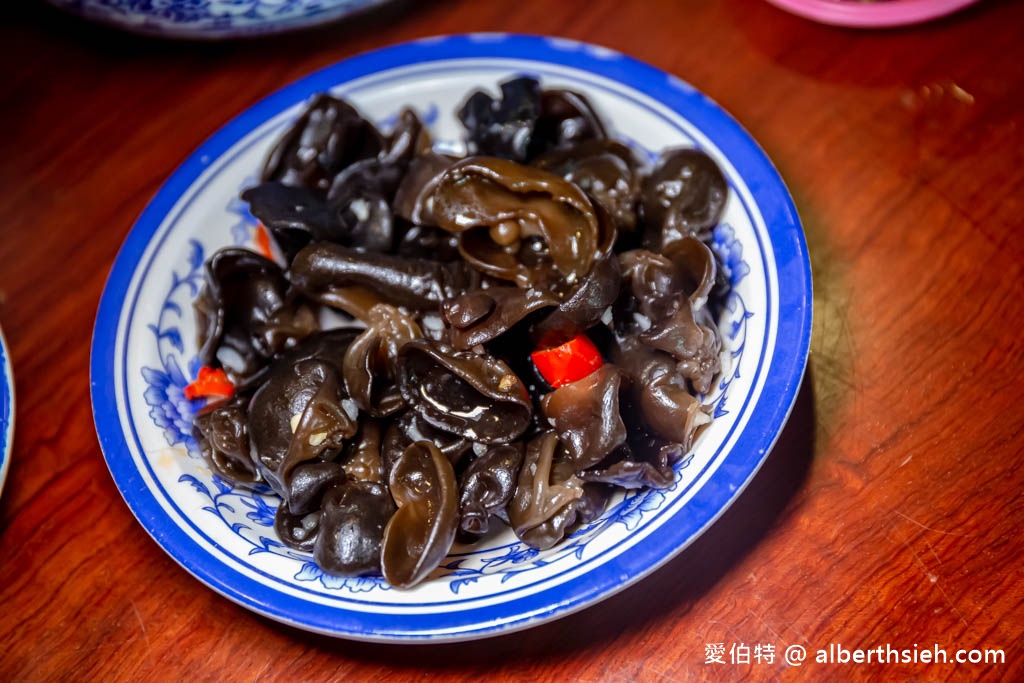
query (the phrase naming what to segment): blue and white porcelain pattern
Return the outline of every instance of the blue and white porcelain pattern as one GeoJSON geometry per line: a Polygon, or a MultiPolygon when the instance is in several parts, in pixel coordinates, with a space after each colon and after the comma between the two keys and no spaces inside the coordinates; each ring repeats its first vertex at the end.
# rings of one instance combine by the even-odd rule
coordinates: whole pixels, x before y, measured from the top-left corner
{"type": "Polygon", "coordinates": [[[173,174],[131,231],[113,268],[99,309],[92,351],[92,393],[97,430],[114,479],[136,516],[166,551],[203,582],[233,600],[270,617],[312,631],[356,639],[403,642],[464,640],[520,629],[581,609],[648,574],[692,541],[736,497],[766,457],[794,401],[806,360],[811,310],[809,266],[802,232],[788,193],[766,156],[740,127],[705,96],[675,78],[609,50],[567,41],[523,36],[450,36],[405,44],[347,60],[283,89],[225,126],[173,174]],[[431,126],[435,139],[457,146],[459,131],[453,112],[470,88],[489,87],[518,72],[536,75],[547,84],[586,92],[615,131],[648,152],[672,145],[700,146],[718,159],[731,183],[732,195],[713,242],[734,285],[722,322],[726,344],[722,379],[710,397],[717,417],[678,469],[675,486],[667,491],[632,492],[618,498],[604,515],[557,547],[542,553],[524,546],[508,532],[477,547],[456,548],[427,582],[409,591],[393,590],[377,578],[341,579],[323,574],[307,555],[285,548],[271,528],[276,499],[264,489],[235,486],[212,475],[198,455],[188,427],[195,407],[183,397],[182,388],[195,373],[195,327],[190,305],[200,283],[202,260],[220,246],[250,242],[253,219],[235,197],[248,184],[271,143],[313,93],[329,89],[348,98],[385,127],[402,105],[413,103],[431,126]]]}
{"type": "Polygon", "coordinates": [[[388,0],[48,0],[51,4],[89,19],[138,33],[171,38],[202,39],[217,39],[277,33],[340,19],[384,3],[388,0]]]}
{"type": "Polygon", "coordinates": [[[14,378],[7,344],[1,329],[0,332],[0,492],[2,492],[9,466],[13,444],[14,418],[14,378]]]}

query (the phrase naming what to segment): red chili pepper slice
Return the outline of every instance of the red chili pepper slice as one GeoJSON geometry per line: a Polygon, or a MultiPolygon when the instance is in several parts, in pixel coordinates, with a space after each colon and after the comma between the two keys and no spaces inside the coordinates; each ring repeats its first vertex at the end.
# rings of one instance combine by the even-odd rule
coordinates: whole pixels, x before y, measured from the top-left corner
{"type": "Polygon", "coordinates": [[[255,244],[259,253],[271,261],[275,260],[271,246],[269,234],[262,222],[258,222],[256,227],[254,236],[255,240],[255,244]]]}
{"type": "Polygon", "coordinates": [[[233,395],[235,387],[228,379],[223,369],[216,369],[205,366],[199,368],[197,379],[185,387],[183,391],[185,398],[189,400],[194,400],[198,398],[214,396],[228,398],[233,395]]]}
{"type": "Polygon", "coordinates": [[[586,377],[604,364],[597,347],[584,333],[560,346],[536,351],[531,354],[531,358],[540,374],[552,387],[557,388],[586,377]]]}

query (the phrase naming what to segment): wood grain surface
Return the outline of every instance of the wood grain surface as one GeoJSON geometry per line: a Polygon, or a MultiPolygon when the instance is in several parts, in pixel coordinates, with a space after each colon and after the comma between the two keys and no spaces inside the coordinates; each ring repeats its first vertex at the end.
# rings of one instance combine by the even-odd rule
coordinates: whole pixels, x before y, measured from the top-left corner
{"type": "Polygon", "coordinates": [[[787,14],[760,0],[650,1],[456,0],[401,4],[362,18],[278,38],[210,45],[135,38],[75,20],[34,2],[11,2],[0,9],[0,322],[10,345],[17,390],[16,436],[0,507],[0,680],[418,680],[435,676],[453,680],[611,681],[710,680],[1024,680],[1024,402],[1021,398],[1024,345],[1024,57],[1024,2],[986,0],[950,18],[906,29],[863,31],[825,27],[787,14]],[[762,470],[732,508],[690,548],[650,577],[597,606],[532,630],[469,644],[437,646],[368,645],[307,635],[254,615],[202,586],[161,550],[134,519],[108,473],[94,432],[87,366],[95,312],[108,270],[133,221],[176,165],[226,121],[262,97],[309,72],[365,50],[423,36],[468,31],[506,31],[552,34],[603,44],[676,74],[711,96],[738,119],[766,150],[789,185],[805,226],[814,272],[814,331],[809,371],[788,425],[762,470]],[[820,648],[875,648],[1003,649],[1002,664],[785,664],[781,653],[789,645],[820,648]],[[774,663],[729,664],[731,645],[775,645],[774,663]],[[725,665],[705,663],[708,643],[725,644],[725,665]]]}

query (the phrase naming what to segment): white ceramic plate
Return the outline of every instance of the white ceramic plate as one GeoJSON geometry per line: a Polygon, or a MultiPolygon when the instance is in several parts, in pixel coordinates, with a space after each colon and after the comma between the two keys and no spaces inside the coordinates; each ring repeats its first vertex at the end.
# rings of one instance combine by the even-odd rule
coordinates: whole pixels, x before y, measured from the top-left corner
{"type": "Polygon", "coordinates": [[[113,267],[98,312],[92,351],[92,395],[97,431],[114,480],[141,524],[175,560],[214,590],[259,613],[305,629],[349,638],[385,641],[458,641],[525,628],[582,608],[638,580],[675,555],[718,517],[749,481],[767,455],[793,405],[806,361],[811,321],[811,285],[805,241],[789,194],[766,156],[738,124],[700,92],[676,78],[607,49],[561,40],[522,36],[478,35],[438,38],[400,45],[346,60],[279,91],[230,122],[187,160],[165,184],[131,231],[113,267]],[[453,112],[469,91],[524,73],[538,76],[546,86],[566,86],[587,94],[617,136],[652,154],[670,145],[699,146],[715,157],[728,178],[732,194],[714,240],[735,285],[723,317],[725,373],[713,396],[716,418],[680,467],[672,490],[634,492],[616,500],[602,517],[550,551],[537,552],[508,534],[449,557],[428,581],[409,591],[395,590],[378,578],[342,579],[323,574],[309,557],[281,546],[272,528],[276,498],[213,478],[189,433],[192,408],[181,392],[196,370],[195,326],[190,305],[202,281],[202,261],[220,246],[251,242],[254,221],[237,197],[240,189],[253,182],[267,149],[313,94],[327,89],[350,100],[386,130],[402,105],[413,104],[438,140],[457,141],[461,134],[453,112]]]}

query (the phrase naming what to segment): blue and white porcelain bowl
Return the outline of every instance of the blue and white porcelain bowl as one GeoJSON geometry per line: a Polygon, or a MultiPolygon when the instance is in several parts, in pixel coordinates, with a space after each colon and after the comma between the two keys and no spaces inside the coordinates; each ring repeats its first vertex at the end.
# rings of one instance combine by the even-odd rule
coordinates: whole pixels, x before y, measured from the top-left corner
{"type": "Polygon", "coordinates": [[[220,39],[277,33],[337,20],[385,3],[389,0],[47,0],[53,5],[80,15],[88,19],[133,32],[170,38],[199,39],[220,39]]]}
{"type": "Polygon", "coordinates": [[[811,286],[806,245],[790,196],[769,160],[743,129],[704,95],[678,79],[611,50],[563,40],[521,36],[471,35],[422,40],[355,57],[316,73],[272,95],[224,126],[173,174],[134,226],[115,262],[99,308],[92,349],[92,395],[97,431],[114,480],[139,521],[169,554],[204,584],[254,611],[304,629],[349,638],[382,641],[445,641],[470,639],[521,629],[579,610],[635,582],[671,558],[708,527],[744,488],[769,453],[794,402],[806,361],[811,323],[811,286]],[[323,574],[308,555],[290,550],[276,538],[272,525],[277,499],[265,491],[232,485],[210,474],[189,431],[193,408],[181,393],[196,371],[195,323],[190,305],[201,284],[203,260],[221,246],[252,243],[255,222],[237,196],[255,177],[268,148],[314,93],[327,90],[347,98],[387,130],[402,106],[413,104],[438,140],[455,144],[461,134],[453,111],[470,90],[525,73],[539,77],[545,85],[572,88],[588,95],[615,134],[652,156],[669,145],[698,146],[714,156],[727,176],[732,194],[714,240],[734,284],[722,322],[724,375],[711,397],[716,418],[679,467],[671,490],[631,492],[615,500],[604,515],[549,551],[539,552],[522,544],[509,532],[475,547],[454,551],[428,581],[409,591],[395,590],[378,578],[342,579],[323,574]]]}
{"type": "Polygon", "coordinates": [[[0,493],[3,488],[9,466],[13,444],[14,420],[14,379],[10,359],[8,347],[2,331],[0,329],[0,493]]]}

